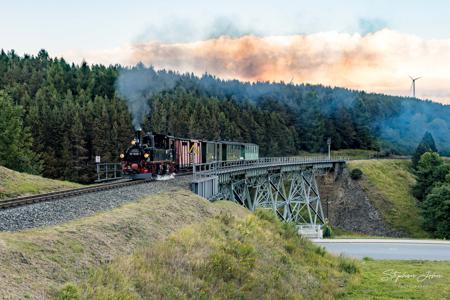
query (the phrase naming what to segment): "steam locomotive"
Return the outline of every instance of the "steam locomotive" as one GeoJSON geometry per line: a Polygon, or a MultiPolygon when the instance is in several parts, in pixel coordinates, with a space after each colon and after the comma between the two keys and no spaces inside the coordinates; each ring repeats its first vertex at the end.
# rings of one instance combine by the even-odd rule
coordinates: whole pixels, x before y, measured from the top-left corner
{"type": "Polygon", "coordinates": [[[224,141],[209,141],[193,139],[180,138],[168,135],[148,133],[142,133],[142,131],[137,131],[133,140],[125,152],[120,155],[123,174],[133,179],[140,179],[159,178],[167,176],[172,176],[177,173],[191,169],[193,164],[207,163],[217,161],[254,160],[258,159],[259,155],[259,149],[258,145],[250,143],[243,143],[224,141]]]}

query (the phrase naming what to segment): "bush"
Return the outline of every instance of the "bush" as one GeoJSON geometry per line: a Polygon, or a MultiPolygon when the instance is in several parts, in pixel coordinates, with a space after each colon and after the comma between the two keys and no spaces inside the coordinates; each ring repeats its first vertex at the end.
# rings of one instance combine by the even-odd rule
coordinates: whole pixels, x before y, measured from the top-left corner
{"type": "Polygon", "coordinates": [[[421,206],[424,219],[424,226],[426,230],[432,233],[434,237],[441,238],[450,239],[450,216],[448,213],[450,210],[450,184],[443,184],[439,186],[434,188],[433,188],[431,192],[425,199],[421,206]]]}
{"type": "Polygon", "coordinates": [[[262,220],[268,221],[272,223],[278,223],[279,221],[278,217],[275,214],[272,210],[273,209],[269,209],[258,208],[254,212],[257,217],[262,220]]]}
{"type": "Polygon", "coordinates": [[[331,226],[327,223],[325,223],[322,228],[323,232],[323,237],[330,238],[334,235],[333,234],[331,226]]]}
{"type": "Polygon", "coordinates": [[[321,246],[317,246],[315,250],[315,253],[320,255],[320,256],[324,257],[326,253],[327,253],[325,248],[321,246]]]}
{"type": "Polygon", "coordinates": [[[74,284],[68,283],[70,284],[66,284],[58,293],[57,299],[60,300],[76,300],[81,299],[79,292],[77,288],[74,284]]]}
{"type": "Polygon", "coordinates": [[[356,262],[352,259],[341,255],[340,257],[339,255],[339,268],[340,270],[349,274],[354,274],[358,272],[359,272],[359,270],[356,262]]]}
{"type": "Polygon", "coordinates": [[[217,216],[215,217],[218,219],[225,225],[231,225],[235,220],[234,216],[229,213],[223,212],[219,212],[221,213],[217,216]]]}
{"type": "Polygon", "coordinates": [[[356,168],[351,171],[350,175],[353,180],[358,180],[362,177],[363,173],[359,168],[356,168]]]}

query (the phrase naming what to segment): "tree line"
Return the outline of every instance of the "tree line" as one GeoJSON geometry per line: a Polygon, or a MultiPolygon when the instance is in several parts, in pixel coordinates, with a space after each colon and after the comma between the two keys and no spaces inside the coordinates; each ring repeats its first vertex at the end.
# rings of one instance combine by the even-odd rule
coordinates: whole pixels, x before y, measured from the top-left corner
{"type": "Polygon", "coordinates": [[[126,104],[115,95],[114,83],[117,76],[117,67],[89,66],[85,63],[79,65],[69,64],[62,59],[50,58],[46,51],[40,51],[38,55],[20,57],[12,51],[8,53],[0,51],[0,103],[2,108],[0,126],[1,137],[0,142],[0,164],[15,170],[39,174],[52,178],[64,179],[81,182],[91,182],[95,171],[93,162],[96,155],[101,155],[105,161],[115,161],[132,134],[131,121],[126,104]]]}
{"type": "Polygon", "coordinates": [[[103,161],[116,161],[133,136],[132,118],[127,107],[126,97],[117,93],[115,83],[123,70],[133,71],[144,68],[152,79],[150,85],[171,87],[164,90],[142,96],[151,108],[143,123],[145,130],[184,137],[259,143],[262,156],[294,155],[300,151],[326,152],[326,139],[331,137],[333,149],[353,148],[381,150],[400,152],[408,150],[397,147],[395,140],[384,139],[382,135],[386,127],[383,120],[389,120],[401,114],[401,103],[404,99],[388,96],[320,86],[262,82],[254,83],[245,83],[234,80],[221,80],[206,74],[200,77],[163,70],[157,70],[140,65],[127,69],[118,65],[110,66],[67,63],[63,58],[51,58],[43,49],[36,55],[19,56],[13,51],[7,52],[0,50],[0,100],[2,107],[0,125],[0,164],[16,170],[42,174],[47,177],[84,182],[93,180],[95,169],[93,165],[95,156],[100,155],[103,161]]]}

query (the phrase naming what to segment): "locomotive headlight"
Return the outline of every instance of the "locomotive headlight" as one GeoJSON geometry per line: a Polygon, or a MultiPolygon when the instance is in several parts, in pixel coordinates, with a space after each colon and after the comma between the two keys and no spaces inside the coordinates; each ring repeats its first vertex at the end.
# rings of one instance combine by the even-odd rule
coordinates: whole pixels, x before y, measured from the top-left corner
{"type": "Polygon", "coordinates": [[[136,140],[132,140],[131,143],[133,145],[135,145],[136,144],[136,140]]]}
{"type": "Polygon", "coordinates": [[[123,159],[124,158],[124,154],[122,154],[124,153],[120,154],[120,158],[123,159]]]}
{"type": "Polygon", "coordinates": [[[149,156],[148,152],[147,154],[146,152],[144,155],[144,158],[148,158],[149,156]]]}

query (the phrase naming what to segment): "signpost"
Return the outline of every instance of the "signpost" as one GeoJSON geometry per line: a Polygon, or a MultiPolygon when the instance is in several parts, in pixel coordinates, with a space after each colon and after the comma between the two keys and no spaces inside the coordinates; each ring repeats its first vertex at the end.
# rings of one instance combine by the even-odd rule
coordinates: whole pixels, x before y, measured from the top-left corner
{"type": "Polygon", "coordinates": [[[331,160],[331,138],[329,138],[327,139],[328,151],[328,159],[331,160]]]}

